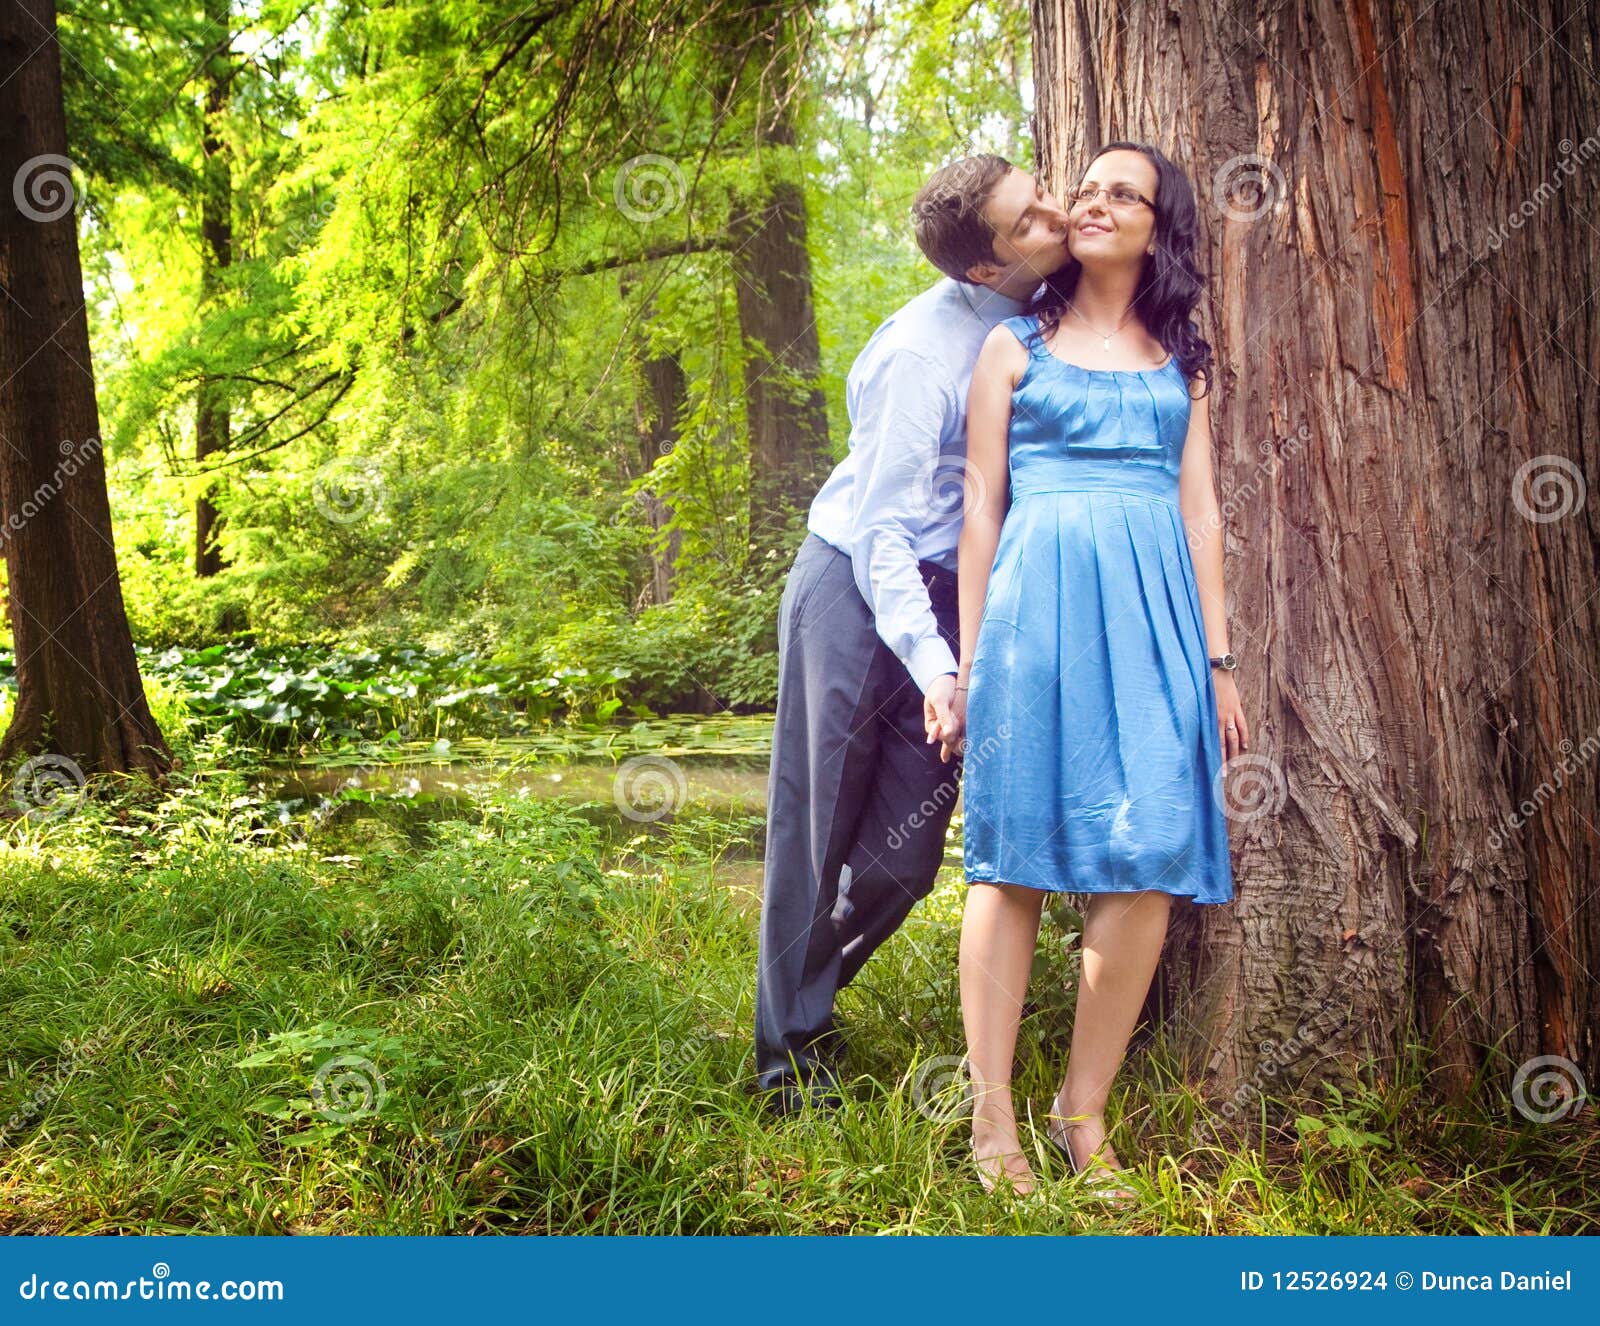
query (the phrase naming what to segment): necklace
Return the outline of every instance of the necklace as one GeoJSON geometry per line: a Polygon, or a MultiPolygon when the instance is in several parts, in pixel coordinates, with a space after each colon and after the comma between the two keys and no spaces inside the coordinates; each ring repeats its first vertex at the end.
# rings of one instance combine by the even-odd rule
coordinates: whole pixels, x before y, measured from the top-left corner
{"type": "Polygon", "coordinates": [[[1111,339],[1123,326],[1131,315],[1133,311],[1131,305],[1116,327],[1109,333],[1102,333],[1091,325],[1076,308],[1074,303],[1069,302],[1067,308],[1097,335],[1102,337],[1104,351],[1111,352],[1111,339]]]}

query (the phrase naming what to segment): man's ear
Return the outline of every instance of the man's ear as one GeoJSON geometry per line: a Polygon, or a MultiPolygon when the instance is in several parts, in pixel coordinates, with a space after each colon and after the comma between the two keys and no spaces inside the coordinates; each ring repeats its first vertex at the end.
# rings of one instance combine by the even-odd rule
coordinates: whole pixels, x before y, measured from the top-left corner
{"type": "Polygon", "coordinates": [[[969,280],[977,283],[986,285],[1001,276],[1005,269],[998,264],[990,262],[973,264],[966,269],[966,275],[969,280]]]}

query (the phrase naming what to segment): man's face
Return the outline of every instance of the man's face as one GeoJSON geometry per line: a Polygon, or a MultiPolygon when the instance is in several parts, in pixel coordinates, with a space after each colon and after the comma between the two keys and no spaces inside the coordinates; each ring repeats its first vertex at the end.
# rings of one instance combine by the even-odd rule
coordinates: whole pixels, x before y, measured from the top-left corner
{"type": "Polygon", "coordinates": [[[1013,168],[996,184],[982,212],[993,230],[994,263],[973,265],[968,275],[989,285],[1004,284],[1026,269],[1036,283],[1055,273],[1071,259],[1067,245],[1069,219],[1067,210],[1028,172],[1013,168]]]}

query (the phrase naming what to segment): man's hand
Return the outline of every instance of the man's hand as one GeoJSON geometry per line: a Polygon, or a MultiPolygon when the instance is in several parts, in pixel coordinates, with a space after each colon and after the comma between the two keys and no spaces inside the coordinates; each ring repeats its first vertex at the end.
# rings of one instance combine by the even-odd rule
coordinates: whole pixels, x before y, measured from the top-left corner
{"type": "Polygon", "coordinates": [[[956,691],[956,675],[946,673],[939,676],[931,683],[924,699],[924,720],[927,743],[939,740],[941,762],[949,763],[952,757],[960,754],[965,727],[965,712],[966,690],[956,691]]]}
{"type": "Polygon", "coordinates": [[[944,673],[934,678],[930,683],[924,697],[924,718],[926,742],[941,741],[941,761],[948,763],[953,742],[949,736],[956,721],[953,706],[957,697],[955,691],[956,678],[954,674],[944,673]]]}
{"type": "Polygon", "coordinates": [[[964,687],[956,691],[950,709],[950,721],[941,732],[941,759],[947,763],[952,754],[962,754],[965,746],[966,706],[968,692],[964,687]]]}

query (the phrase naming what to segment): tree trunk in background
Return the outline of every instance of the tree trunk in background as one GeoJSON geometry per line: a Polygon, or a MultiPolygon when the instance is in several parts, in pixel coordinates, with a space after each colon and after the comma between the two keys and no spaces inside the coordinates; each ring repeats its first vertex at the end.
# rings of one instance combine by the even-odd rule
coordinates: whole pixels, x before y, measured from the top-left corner
{"type": "MultiPolygon", "coordinates": [[[[639,437],[641,474],[648,474],[660,457],[668,453],[675,444],[677,414],[686,397],[687,385],[685,375],[676,354],[667,353],[644,360],[640,372],[648,395],[642,403],[639,437]]],[[[664,604],[671,599],[674,573],[681,539],[676,530],[660,535],[673,516],[671,506],[653,491],[646,489],[640,492],[651,526],[658,534],[658,543],[653,552],[649,593],[651,603],[664,604]]]]}
{"type": "Polygon", "coordinates": [[[803,80],[800,22],[786,3],[755,4],[745,17],[751,26],[737,50],[742,63],[729,97],[754,119],[747,141],[761,169],[762,188],[736,211],[730,227],[732,262],[745,358],[746,405],[750,443],[750,532],[753,551],[776,546],[790,510],[807,507],[831,465],[825,400],[820,383],[820,357],[807,238],[807,218],[790,108],[803,80]]]}
{"type": "MultiPolygon", "coordinates": [[[[678,414],[687,397],[687,379],[676,353],[668,349],[656,354],[651,347],[651,325],[656,313],[652,297],[641,312],[637,339],[640,389],[635,396],[635,454],[622,456],[622,468],[630,484],[650,474],[660,458],[670,453],[676,443],[678,414]]],[[[681,537],[676,530],[662,537],[660,532],[672,520],[673,510],[650,485],[634,490],[656,537],[634,606],[636,612],[649,603],[664,604],[670,600],[681,537]]],[[[619,282],[619,300],[627,301],[635,280],[625,274],[619,282]]]]}
{"type": "Polygon", "coordinates": [[[0,761],[22,754],[56,753],[77,762],[82,772],[140,770],[160,774],[172,759],[146,702],[120,591],[101,446],[66,141],[55,11],[50,0],[3,0],[0,11],[0,127],[0,380],[0,501],[8,579],[8,606],[16,653],[17,706],[0,748],[0,761]]]}
{"type": "MultiPolygon", "coordinates": [[[[214,307],[222,281],[222,272],[232,264],[231,177],[228,153],[222,135],[233,74],[229,0],[206,0],[206,94],[204,118],[201,212],[201,295],[199,313],[202,326],[216,313],[214,307]]],[[[208,456],[228,450],[230,418],[226,383],[204,376],[196,392],[196,465],[203,473],[208,456]]],[[[207,490],[196,499],[195,575],[202,578],[215,575],[223,565],[216,538],[220,517],[207,490]]]]}
{"type": "Polygon", "coordinates": [[[1594,826],[1600,745],[1600,511],[1585,489],[1600,467],[1600,325],[1591,303],[1600,275],[1593,217],[1600,206],[1600,84],[1573,53],[1596,46],[1594,11],[1578,3],[1290,4],[1269,13],[1238,0],[1207,6],[1034,0],[1037,124],[1045,179],[1056,191],[1077,178],[1093,147],[1121,137],[1155,143],[1193,180],[1201,212],[1200,260],[1211,282],[1199,319],[1218,356],[1213,416],[1226,534],[1230,632],[1253,743],[1226,777],[1237,888],[1233,906],[1176,910],[1163,976],[1166,1034],[1188,1053],[1194,1079],[1252,1117],[1256,1090],[1302,1089],[1375,1061],[1382,1072],[1414,1037],[1454,1095],[1500,1046],[1486,1079],[1501,1093],[1513,1067],[1552,1054],[1559,1076],[1600,1081],[1600,835],[1594,826]]]}

